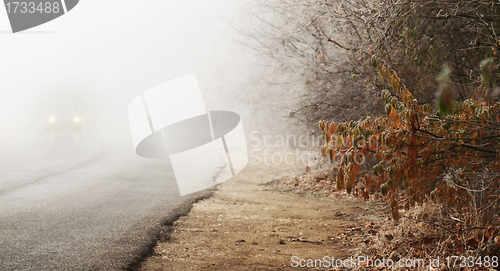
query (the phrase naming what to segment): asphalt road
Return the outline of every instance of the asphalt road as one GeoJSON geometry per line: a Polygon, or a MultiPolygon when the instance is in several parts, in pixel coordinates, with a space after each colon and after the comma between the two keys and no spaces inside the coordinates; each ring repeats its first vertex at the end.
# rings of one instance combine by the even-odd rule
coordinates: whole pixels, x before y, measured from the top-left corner
{"type": "Polygon", "coordinates": [[[168,160],[142,158],[136,155],[129,141],[104,140],[99,133],[88,131],[77,133],[66,131],[48,133],[42,132],[20,136],[0,135],[0,270],[120,270],[129,269],[148,251],[163,228],[162,224],[188,209],[191,203],[197,198],[209,195],[206,192],[180,197],[168,160]]]}

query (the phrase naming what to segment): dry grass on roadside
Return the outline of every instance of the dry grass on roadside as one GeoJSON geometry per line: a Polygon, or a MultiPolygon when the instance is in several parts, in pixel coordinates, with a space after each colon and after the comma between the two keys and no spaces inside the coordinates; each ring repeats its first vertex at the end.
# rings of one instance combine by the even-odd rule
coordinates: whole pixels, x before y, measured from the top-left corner
{"type": "MultiPolygon", "coordinates": [[[[485,257],[489,256],[489,261],[493,263],[493,256],[499,257],[500,240],[499,229],[494,227],[467,232],[463,232],[453,227],[453,223],[442,223],[446,220],[441,214],[440,207],[436,204],[428,202],[407,211],[401,208],[401,219],[397,222],[391,219],[389,214],[384,207],[377,209],[381,218],[378,222],[365,221],[361,218],[353,219],[353,224],[349,224],[344,228],[342,234],[330,237],[334,243],[338,242],[349,244],[351,255],[368,257],[372,259],[390,259],[395,263],[401,261],[423,259],[426,267],[398,268],[392,268],[396,270],[429,270],[429,264],[432,259],[440,258],[440,266],[434,270],[498,270],[498,264],[496,268],[479,266],[478,262],[471,267],[460,267],[461,262],[460,258],[455,264],[456,268],[448,267],[447,256],[451,264],[455,262],[454,256],[473,257],[477,261],[481,255],[481,262],[485,262],[485,257]]],[[[356,199],[356,195],[350,195],[343,191],[336,191],[335,177],[328,171],[313,174],[307,173],[298,176],[276,179],[269,183],[273,188],[283,192],[290,192],[315,197],[341,199],[356,199]]],[[[378,207],[386,205],[382,201],[382,196],[376,193],[370,196],[370,201],[376,202],[378,207]]],[[[386,268],[369,268],[369,270],[389,270],[386,268]]],[[[416,265],[420,264],[416,261],[412,262],[416,265]]]]}

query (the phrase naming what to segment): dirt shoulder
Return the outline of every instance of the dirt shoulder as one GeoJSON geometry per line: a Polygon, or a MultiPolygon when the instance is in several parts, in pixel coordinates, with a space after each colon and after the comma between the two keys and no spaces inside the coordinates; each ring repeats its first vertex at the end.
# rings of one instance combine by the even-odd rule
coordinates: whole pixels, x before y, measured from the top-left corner
{"type": "Polygon", "coordinates": [[[234,178],[221,184],[212,197],[195,203],[190,212],[173,223],[172,230],[166,240],[157,244],[152,255],[140,265],[138,270],[297,270],[292,267],[293,260],[308,259],[318,259],[327,256],[343,259],[350,257],[349,251],[352,246],[348,241],[341,241],[347,227],[355,227],[356,221],[361,220],[365,223],[377,218],[372,202],[350,199],[335,199],[319,198],[288,192],[281,192],[272,186],[266,184],[275,179],[304,173],[305,169],[281,165],[253,165],[249,163],[246,169],[234,178]]]}

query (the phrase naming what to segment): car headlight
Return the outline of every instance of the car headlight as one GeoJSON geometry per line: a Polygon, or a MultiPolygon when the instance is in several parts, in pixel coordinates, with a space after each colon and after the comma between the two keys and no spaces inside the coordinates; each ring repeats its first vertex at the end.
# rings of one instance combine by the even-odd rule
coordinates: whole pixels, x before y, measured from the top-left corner
{"type": "Polygon", "coordinates": [[[79,117],[75,117],[74,121],[77,122],[81,121],[80,120],[79,117]]]}
{"type": "Polygon", "coordinates": [[[56,121],[55,120],[55,118],[54,117],[50,117],[50,119],[48,119],[52,122],[56,121]]]}

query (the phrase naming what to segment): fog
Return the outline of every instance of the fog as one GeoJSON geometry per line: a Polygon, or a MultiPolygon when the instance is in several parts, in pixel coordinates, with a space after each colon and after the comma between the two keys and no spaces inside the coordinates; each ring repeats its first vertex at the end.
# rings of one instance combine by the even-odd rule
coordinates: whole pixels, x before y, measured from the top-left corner
{"type": "Polygon", "coordinates": [[[133,151],[128,124],[127,113],[128,103],[143,91],[168,80],[192,73],[197,75],[207,110],[232,110],[247,118],[248,112],[243,100],[237,101],[233,100],[245,80],[245,75],[252,67],[254,61],[248,49],[234,42],[236,33],[227,21],[237,20],[239,9],[231,0],[135,1],[111,1],[83,0],[70,12],[50,22],[23,32],[12,34],[6,13],[0,12],[0,41],[2,49],[0,53],[0,138],[21,139],[36,141],[38,137],[46,137],[43,127],[45,112],[52,103],[74,103],[82,113],[84,122],[82,135],[96,141],[122,142],[133,151]]]}
{"type": "MultiPolygon", "coordinates": [[[[255,71],[253,53],[238,42],[241,38],[229,23],[238,20],[240,9],[232,0],[159,0],[137,1],[109,0],[84,0],[66,14],[40,26],[13,34],[6,13],[0,11],[0,192],[0,270],[122,270],[136,260],[157,236],[161,224],[196,198],[209,192],[203,191],[181,197],[169,158],[147,159],[136,154],[129,127],[128,104],[144,91],[170,80],[194,73],[197,77],[206,110],[229,110],[241,115],[244,129],[249,129],[248,82],[248,74],[255,71]],[[46,131],[45,123],[58,118],[48,111],[52,104],[72,104],[78,108],[78,117],[71,116],[71,123],[80,121],[82,130],[60,129],[46,131]]],[[[219,168],[203,177],[211,182],[219,168]]],[[[205,161],[189,161],[196,167],[205,161]]]]}

